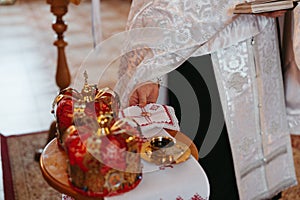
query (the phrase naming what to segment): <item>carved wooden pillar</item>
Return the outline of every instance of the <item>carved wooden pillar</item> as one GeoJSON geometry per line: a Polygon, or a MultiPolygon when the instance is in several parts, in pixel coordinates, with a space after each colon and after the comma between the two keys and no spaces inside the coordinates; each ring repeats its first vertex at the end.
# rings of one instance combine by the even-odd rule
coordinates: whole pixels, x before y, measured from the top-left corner
{"type": "MultiPolygon", "coordinates": [[[[57,39],[56,40],[53,44],[57,47],[57,54],[56,79],[56,83],[59,88],[59,90],[66,88],[70,85],[71,79],[66,57],[65,52],[65,47],[67,46],[67,42],[64,41],[64,33],[67,29],[67,25],[65,23],[63,19],[63,17],[68,11],[69,0],[47,0],[47,3],[51,5],[51,12],[56,16],[56,20],[54,22],[52,26],[53,29],[57,35],[57,39]]],[[[45,145],[47,145],[51,140],[55,138],[56,134],[56,122],[54,121],[51,125],[48,133],[48,137],[47,141],[45,145]]],[[[43,150],[44,149],[38,149],[35,153],[35,160],[38,161],[43,150]]]]}
{"type": "Polygon", "coordinates": [[[67,46],[67,42],[64,41],[64,33],[67,29],[67,25],[65,23],[63,19],[63,17],[68,11],[69,0],[47,0],[47,3],[51,5],[51,12],[56,16],[56,20],[53,24],[52,27],[54,31],[55,31],[57,35],[57,39],[54,43],[55,46],[57,46],[58,53],[57,56],[56,81],[57,84],[60,90],[61,90],[69,86],[71,81],[70,73],[69,71],[65,53],[65,47],[67,46]]]}

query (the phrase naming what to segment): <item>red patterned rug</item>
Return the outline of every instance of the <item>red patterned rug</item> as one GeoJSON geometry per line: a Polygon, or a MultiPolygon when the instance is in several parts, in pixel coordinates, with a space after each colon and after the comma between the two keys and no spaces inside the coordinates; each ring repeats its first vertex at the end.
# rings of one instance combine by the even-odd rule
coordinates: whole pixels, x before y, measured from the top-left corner
{"type": "Polygon", "coordinates": [[[35,150],[44,146],[46,142],[48,137],[48,132],[41,132],[29,134],[14,136],[10,136],[6,137],[0,134],[1,142],[1,147],[2,165],[3,173],[4,191],[4,195],[6,200],[57,200],[61,199],[61,194],[48,185],[48,184],[44,179],[42,175],[40,170],[39,163],[34,160],[35,150]]]}

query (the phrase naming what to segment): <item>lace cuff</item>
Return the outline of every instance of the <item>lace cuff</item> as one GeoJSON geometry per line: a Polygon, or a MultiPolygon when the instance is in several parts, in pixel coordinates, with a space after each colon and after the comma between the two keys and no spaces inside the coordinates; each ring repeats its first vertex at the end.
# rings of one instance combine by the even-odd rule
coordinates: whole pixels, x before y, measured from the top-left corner
{"type": "Polygon", "coordinates": [[[159,77],[157,77],[153,79],[149,80],[149,82],[158,83],[156,84],[161,85],[163,82],[163,80],[161,76],[159,77]]]}

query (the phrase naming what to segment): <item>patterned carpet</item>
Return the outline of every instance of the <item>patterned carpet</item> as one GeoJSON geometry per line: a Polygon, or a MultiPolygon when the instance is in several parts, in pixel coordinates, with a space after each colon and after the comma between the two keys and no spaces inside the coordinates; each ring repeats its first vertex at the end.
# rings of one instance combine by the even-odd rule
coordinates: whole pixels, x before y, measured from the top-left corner
{"type": "Polygon", "coordinates": [[[1,134],[1,149],[4,185],[4,194],[6,200],[56,200],[61,199],[61,194],[49,186],[42,176],[41,171],[39,167],[39,163],[34,160],[34,153],[36,149],[43,147],[47,140],[48,135],[46,131],[37,133],[15,136],[3,137],[1,134]]]}

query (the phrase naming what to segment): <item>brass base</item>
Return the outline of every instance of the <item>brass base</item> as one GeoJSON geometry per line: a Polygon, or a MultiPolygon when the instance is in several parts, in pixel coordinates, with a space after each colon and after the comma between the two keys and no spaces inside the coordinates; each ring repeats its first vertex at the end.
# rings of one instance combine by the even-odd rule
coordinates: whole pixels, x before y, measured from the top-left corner
{"type": "MultiPolygon", "coordinates": [[[[48,134],[48,138],[46,142],[45,146],[56,137],[56,122],[54,121],[50,126],[48,134]]],[[[38,149],[35,151],[34,158],[35,161],[38,162],[40,161],[40,157],[43,151],[43,148],[39,148],[41,149],[38,149]]]]}

